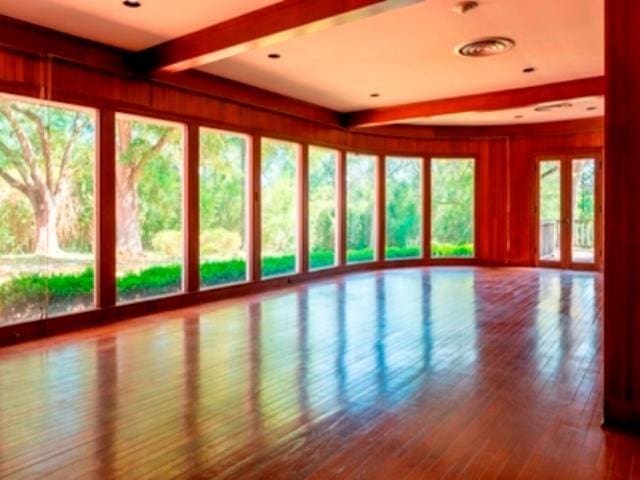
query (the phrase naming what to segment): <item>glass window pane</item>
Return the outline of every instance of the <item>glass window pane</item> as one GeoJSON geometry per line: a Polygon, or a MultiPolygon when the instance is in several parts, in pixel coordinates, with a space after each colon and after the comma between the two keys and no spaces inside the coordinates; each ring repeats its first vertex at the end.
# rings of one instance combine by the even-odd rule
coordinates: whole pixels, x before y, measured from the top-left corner
{"type": "Polygon", "coordinates": [[[448,159],[433,158],[431,162],[431,177],[432,239],[431,251],[432,257],[473,257],[474,251],[474,159],[470,158],[462,159],[448,159]]]}
{"type": "Polygon", "coordinates": [[[246,204],[247,200],[246,175],[248,148],[248,138],[244,135],[201,129],[200,134],[200,162],[199,169],[200,195],[200,283],[202,287],[208,287],[245,281],[247,256],[246,239],[246,204]]]}
{"type": "Polygon", "coordinates": [[[595,175],[596,165],[594,159],[573,159],[572,164],[572,217],[573,221],[572,232],[572,260],[577,263],[595,263],[595,246],[594,242],[595,234],[595,175]]]}
{"type": "Polygon", "coordinates": [[[94,307],[94,179],[95,157],[95,111],[34,101],[0,94],[0,325],[12,324],[54,315],[85,310],[94,307]]]}
{"type": "Polygon", "coordinates": [[[374,260],[375,231],[374,227],[375,207],[375,168],[376,156],[348,153],[347,158],[347,263],[354,263],[374,260]]]}
{"type": "Polygon", "coordinates": [[[182,177],[184,128],[176,124],[118,114],[116,118],[116,244],[117,302],[133,301],[181,291],[182,281],[183,247],[182,212],[182,177]]]}
{"type": "Polygon", "coordinates": [[[539,167],[539,203],[540,207],[539,218],[540,223],[539,228],[539,256],[540,260],[549,261],[559,261],[561,257],[561,222],[562,218],[561,213],[561,164],[560,160],[550,160],[546,161],[541,161],[539,167]]]}
{"type": "Polygon", "coordinates": [[[261,184],[262,192],[261,215],[261,238],[262,256],[261,269],[263,278],[295,273],[297,268],[297,172],[299,156],[299,144],[264,138],[261,145],[261,184]]]}
{"type": "Polygon", "coordinates": [[[386,259],[420,257],[422,250],[421,246],[422,226],[422,190],[421,186],[422,158],[392,157],[387,157],[385,162],[386,166],[386,188],[385,192],[386,200],[386,244],[385,255],[386,259]]]}
{"type": "Polygon", "coordinates": [[[336,262],[335,248],[336,242],[335,224],[336,218],[336,165],[338,157],[338,151],[310,146],[309,151],[309,256],[309,265],[311,270],[333,266],[336,262]]]}

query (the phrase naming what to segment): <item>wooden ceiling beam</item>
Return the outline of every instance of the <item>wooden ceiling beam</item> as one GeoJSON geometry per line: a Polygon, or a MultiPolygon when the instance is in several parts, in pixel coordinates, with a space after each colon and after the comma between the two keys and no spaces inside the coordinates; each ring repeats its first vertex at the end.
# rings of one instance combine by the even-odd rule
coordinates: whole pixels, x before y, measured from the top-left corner
{"type": "Polygon", "coordinates": [[[409,120],[448,114],[481,111],[491,111],[525,107],[543,103],[558,101],[576,98],[603,95],[605,90],[605,77],[591,77],[582,79],[522,88],[470,95],[461,97],[426,101],[359,111],[343,115],[343,124],[350,128],[360,128],[379,125],[396,123],[409,120]]]}
{"type": "Polygon", "coordinates": [[[147,69],[176,72],[208,64],[258,48],[276,44],[293,38],[305,35],[425,0],[284,0],[280,2],[166,42],[141,52],[137,56],[137,61],[147,69]]]}

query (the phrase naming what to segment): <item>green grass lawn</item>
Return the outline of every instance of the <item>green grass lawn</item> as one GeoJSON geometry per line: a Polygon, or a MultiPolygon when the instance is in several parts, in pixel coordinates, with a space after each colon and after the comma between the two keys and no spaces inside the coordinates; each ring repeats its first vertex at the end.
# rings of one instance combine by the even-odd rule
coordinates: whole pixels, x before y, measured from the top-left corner
{"type": "MultiPolygon", "coordinates": [[[[0,318],[6,314],[5,310],[17,311],[45,303],[51,305],[78,302],[91,302],[94,288],[94,273],[92,268],[88,268],[82,272],[75,274],[66,273],[49,275],[33,274],[22,274],[0,285],[0,318]]],[[[182,274],[182,267],[176,264],[150,267],[137,272],[129,272],[116,279],[119,298],[126,300],[159,295],[180,289],[182,274]]],[[[244,281],[246,277],[246,265],[243,259],[209,261],[201,264],[200,269],[202,285],[208,287],[244,281]]],[[[295,272],[295,257],[291,255],[280,256],[267,257],[262,260],[262,275],[266,278],[295,272]]],[[[473,251],[471,245],[443,245],[433,244],[432,249],[432,257],[470,257],[473,251]]],[[[334,252],[311,252],[310,265],[312,269],[331,267],[335,259],[334,252]]],[[[412,258],[420,256],[420,249],[415,246],[405,248],[387,248],[385,254],[387,259],[412,258]]],[[[364,262],[373,260],[373,251],[369,249],[347,251],[348,262],[364,262]]]]}

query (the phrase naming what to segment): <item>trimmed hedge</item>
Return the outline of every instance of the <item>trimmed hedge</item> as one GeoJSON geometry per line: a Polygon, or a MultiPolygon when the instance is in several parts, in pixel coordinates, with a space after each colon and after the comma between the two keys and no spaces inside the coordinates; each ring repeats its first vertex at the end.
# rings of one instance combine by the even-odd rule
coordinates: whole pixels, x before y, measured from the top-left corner
{"type": "MultiPolygon", "coordinates": [[[[55,274],[47,276],[39,274],[22,275],[0,285],[0,315],[7,309],[15,310],[25,306],[41,303],[47,297],[50,304],[58,304],[81,298],[92,298],[94,286],[94,273],[92,268],[88,268],[79,274],[55,274]]],[[[117,290],[121,298],[133,299],[142,296],[157,295],[179,289],[181,283],[182,269],[181,265],[152,266],[139,272],[130,272],[117,279],[117,290]]],[[[243,281],[246,277],[246,265],[243,259],[205,262],[199,267],[203,286],[212,286],[243,281]]],[[[262,262],[262,277],[270,277],[295,272],[295,257],[290,255],[275,257],[265,257],[262,262]]],[[[473,249],[472,245],[433,244],[432,255],[436,257],[468,257],[472,255],[473,249]]],[[[310,264],[313,269],[333,266],[335,259],[335,252],[327,251],[311,252],[310,264]]],[[[395,248],[386,248],[385,256],[390,259],[418,257],[421,250],[417,247],[395,248]]],[[[348,262],[371,261],[374,257],[372,249],[347,251],[348,262]]]]}

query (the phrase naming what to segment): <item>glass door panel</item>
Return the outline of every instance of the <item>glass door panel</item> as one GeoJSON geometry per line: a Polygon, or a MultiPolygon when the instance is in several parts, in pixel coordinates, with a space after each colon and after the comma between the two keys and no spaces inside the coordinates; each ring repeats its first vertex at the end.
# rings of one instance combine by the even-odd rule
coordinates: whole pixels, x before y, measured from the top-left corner
{"type": "Polygon", "coordinates": [[[591,264],[595,262],[595,250],[596,198],[595,190],[596,170],[596,161],[592,158],[574,158],[572,162],[572,199],[571,203],[572,213],[572,235],[571,254],[573,263],[587,263],[591,264]]]}
{"type": "Polygon", "coordinates": [[[539,167],[539,245],[538,250],[539,260],[543,262],[561,262],[562,218],[561,160],[541,160],[539,167]]]}

